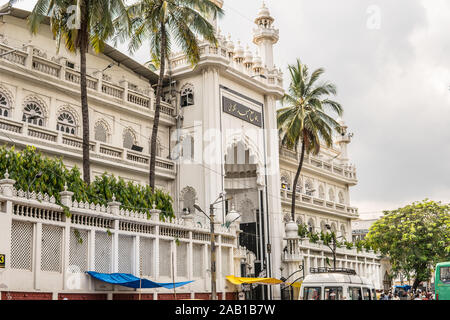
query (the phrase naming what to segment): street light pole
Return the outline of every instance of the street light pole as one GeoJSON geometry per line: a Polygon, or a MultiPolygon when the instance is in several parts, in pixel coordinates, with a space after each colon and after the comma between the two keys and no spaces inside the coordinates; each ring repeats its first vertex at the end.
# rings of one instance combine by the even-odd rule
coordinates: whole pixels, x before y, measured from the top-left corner
{"type": "MultiPolygon", "coordinates": [[[[211,246],[210,250],[211,254],[211,263],[210,267],[211,271],[211,300],[217,300],[216,271],[216,256],[215,233],[215,222],[216,224],[215,218],[214,207],[215,205],[232,199],[232,198],[225,199],[225,194],[221,194],[217,200],[214,203],[210,204],[210,211],[209,216],[203,211],[199,205],[194,204],[194,208],[204,214],[210,221],[210,234],[211,246]],[[223,199],[220,201],[218,200],[223,199]]],[[[226,222],[232,223],[236,221],[241,217],[234,209],[226,216],[226,222]],[[236,214],[238,215],[236,218],[236,214]]]]}

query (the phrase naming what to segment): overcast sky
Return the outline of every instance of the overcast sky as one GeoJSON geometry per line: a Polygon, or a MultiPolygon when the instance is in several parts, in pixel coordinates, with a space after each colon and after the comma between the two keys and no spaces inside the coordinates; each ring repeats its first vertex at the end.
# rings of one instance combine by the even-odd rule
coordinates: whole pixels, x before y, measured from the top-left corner
{"type": "MultiPolygon", "coordinates": [[[[267,0],[266,3],[275,19],[275,26],[280,29],[280,40],[275,49],[275,62],[286,73],[286,66],[299,58],[312,69],[322,67],[326,69],[325,78],[338,86],[338,99],[345,108],[344,118],[355,136],[349,150],[351,161],[357,165],[359,184],[351,189],[351,204],[358,207],[362,217],[388,209],[394,209],[416,200],[431,199],[450,203],[450,89],[450,0],[438,0],[267,0]]],[[[251,45],[254,18],[262,2],[258,0],[225,0],[225,16],[220,22],[222,32],[251,45]]],[[[31,9],[35,1],[22,0],[18,7],[31,9]]],[[[145,53],[141,52],[135,57],[141,61],[146,61],[145,53]]]]}

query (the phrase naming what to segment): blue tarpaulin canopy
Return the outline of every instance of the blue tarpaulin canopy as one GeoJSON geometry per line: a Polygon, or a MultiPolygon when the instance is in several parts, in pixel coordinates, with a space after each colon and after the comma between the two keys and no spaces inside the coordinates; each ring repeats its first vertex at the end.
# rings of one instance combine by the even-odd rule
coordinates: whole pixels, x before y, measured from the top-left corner
{"type": "Polygon", "coordinates": [[[171,289],[183,286],[192,282],[192,281],[173,283],[158,283],[151,281],[147,279],[142,279],[130,274],[120,273],[107,274],[103,273],[99,273],[91,271],[88,271],[87,274],[96,279],[105,282],[116,285],[119,285],[131,288],[141,288],[145,289],[150,288],[161,288],[171,289]]]}

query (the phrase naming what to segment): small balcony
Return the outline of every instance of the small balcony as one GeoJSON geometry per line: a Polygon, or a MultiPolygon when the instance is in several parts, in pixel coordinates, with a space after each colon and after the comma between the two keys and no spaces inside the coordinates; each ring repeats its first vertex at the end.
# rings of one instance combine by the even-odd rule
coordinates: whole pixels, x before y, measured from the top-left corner
{"type": "MultiPolygon", "coordinates": [[[[346,166],[339,165],[332,162],[323,160],[316,157],[310,156],[305,156],[303,164],[306,168],[327,176],[336,178],[337,177],[341,178],[351,185],[356,185],[357,181],[356,167],[350,165],[346,166]]],[[[297,152],[284,148],[280,148],[279,152],[281,161],[286,161],[293,164],[298,165],[300,160],[300,156],[297,152]]]]}
{"type": "MultiPolygon", "coordinates": [[[[0,135],[0,139],[5,143],[21,146],[32,145],[47,152],[54,153],[68,157],[81,158],[82,140],[80,137],[69,135],[56,131],[22,122],[15,121],[11,119],[0,117],[0,134],[3,130],[4,133],[0,135]]],[[[150,160],[150,155],[145,154],[138,152],[96,141],[90,141],[91,161],[114,167],[124,167],[130,170],[147,173],[150,160]]],[[[175,179],[176,173],[175,165],[173,161],[159,157],[156,158],[156,171],[158,177],[171,180],[175,179]]]]}
{"type": "MultiPolygon", "coordinates": [[[[359,217],[358,208],[348,206],[344,204],[332,202],[312,196],[300,193],[296,193],[296,206],[303,208],[307,208],[312,209],[318,211],[327,211],[333,214],[341,215],[342,216],[355,219],[359,217]]],[[[293,192],[282,188],[280,190],[280,195],[282,204],[287,205],[291,205],[292,198],[293,192]]]]}

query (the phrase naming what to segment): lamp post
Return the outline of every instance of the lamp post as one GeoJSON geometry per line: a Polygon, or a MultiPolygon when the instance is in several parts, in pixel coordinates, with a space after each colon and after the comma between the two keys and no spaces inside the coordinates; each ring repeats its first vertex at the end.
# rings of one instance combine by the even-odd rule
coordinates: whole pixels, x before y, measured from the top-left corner
{"type": "Polygon", "coordinates": [[[31,183],[28,184],[27,189],[27,199],[29,199],[29,192],[30,186],[34,183],[36,179],[39,179],[43,174],[41,170],[38,174],[36,174],[31,182],[31,183]]]}
{"type": "MultiPolygon", "coordinates": [[[[215,226],[216,222],[215,220],[214,205],[230,200],[231,198],[225,199],[225,194],[221,193],[217,200],[210,205],[210,212],[209,216],[203,211],[199,205],[194,204],[195,209],[199,211],[205,215],[210,221],[210,237],[211,243],[210,247],[211,253],[211,263],[210,267],[211,271],[211,300],[217,300],[216,275],[216,259],[215,236],[215,226]]],[[[230,222],[230,224],[239,219],[238,213],[233,210],[226,216],[226,222],[230,222]]]]}

